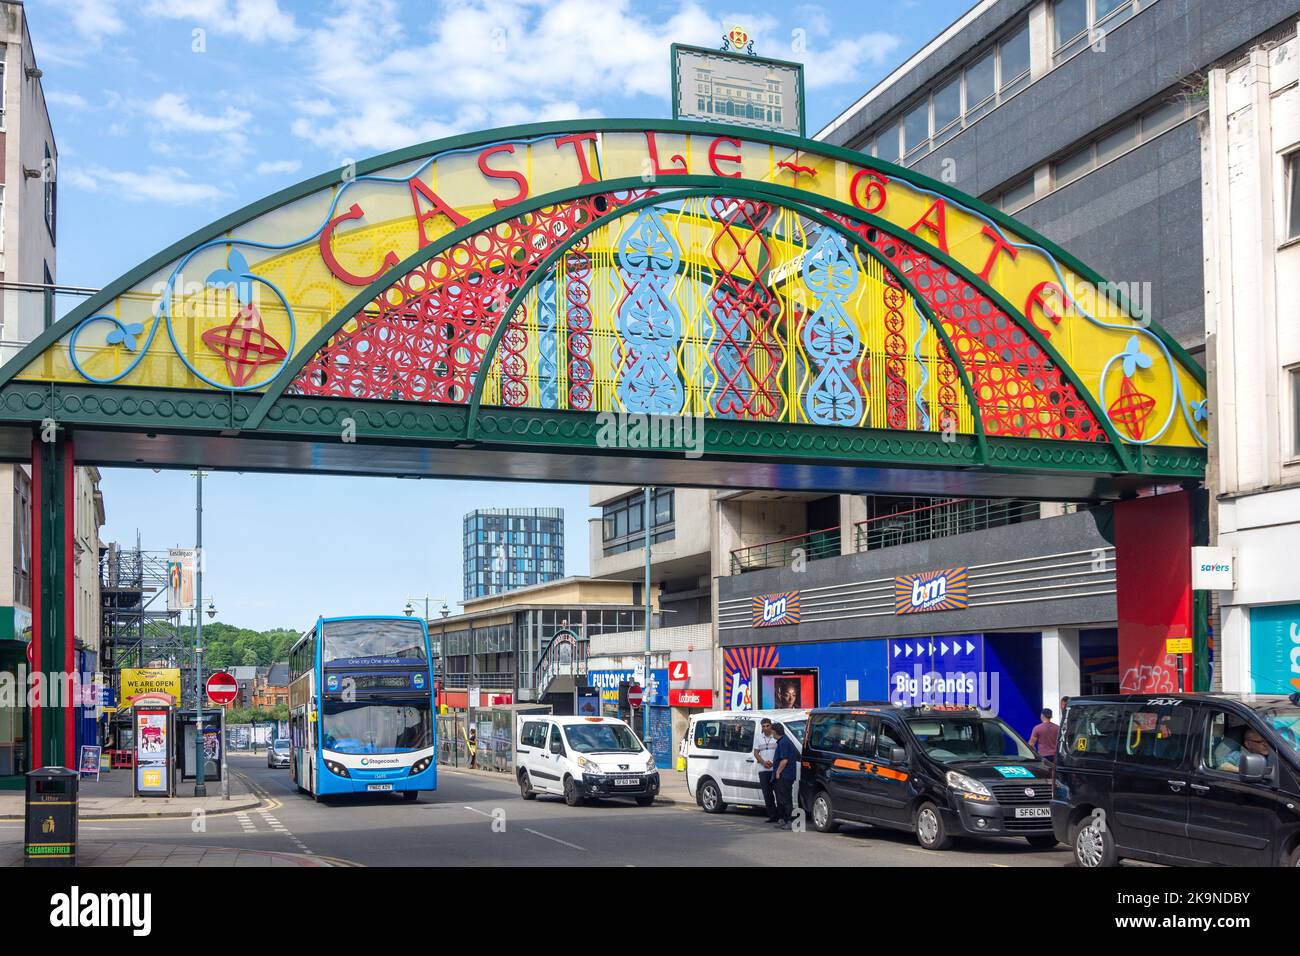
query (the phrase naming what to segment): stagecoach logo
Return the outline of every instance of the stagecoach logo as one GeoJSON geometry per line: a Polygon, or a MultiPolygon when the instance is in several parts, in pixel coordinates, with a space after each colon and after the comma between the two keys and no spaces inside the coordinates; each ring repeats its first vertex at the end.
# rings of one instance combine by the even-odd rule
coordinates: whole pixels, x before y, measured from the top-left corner
{"type": "Polygon", "coordinates": [[[899,615],[922,612],[963,609],[969,606],[968,587],[968,568],[963,567],[951,569],[896,576],[895,581],[895,614],[899,615]]]}
{"type": "Polygon", "coordinates": [[[786,593],[753,596],[751,600],[751,619],[753,627],[764,627],[797,624],[800,618],[800,591],[784,592],[786,593]]]}
{"type": "Polygon", "coordinates": [[[411,676],[413,686],[417,689],[423,689],[425,685],[425,676],[423,673],[417,672],[411,676]]]}
{"type": "Polygon", "coordinates": [[[378,757],[370,756],[368,757],[362,757],[360,761],[361,766],[366,767],[378,765],[391,765],[399,763],[399,758],[395,757],[378,757]]]}
{"type": "Polygon", "coordinates": [[[332,691],[337,690],[339,685],[339,677],[335,674],[330,674],[326,676],[326,684],[327,690],[332,691]]]}

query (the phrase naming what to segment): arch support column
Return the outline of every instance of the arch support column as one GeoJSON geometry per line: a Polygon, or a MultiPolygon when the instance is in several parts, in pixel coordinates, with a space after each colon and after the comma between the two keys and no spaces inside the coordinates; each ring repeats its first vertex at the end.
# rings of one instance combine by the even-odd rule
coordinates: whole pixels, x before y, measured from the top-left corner
{"type": "Polygon", "coordinates": [[[66,430],[41,427],[33,434],[32,453],[31,535],[33,568],[32,583],[32,631],[30,693],[29,769],[47,766],[76,767],[75,750],[76,695],[80,687],[75,648],[75,464],[73,442],[66,430]]]}

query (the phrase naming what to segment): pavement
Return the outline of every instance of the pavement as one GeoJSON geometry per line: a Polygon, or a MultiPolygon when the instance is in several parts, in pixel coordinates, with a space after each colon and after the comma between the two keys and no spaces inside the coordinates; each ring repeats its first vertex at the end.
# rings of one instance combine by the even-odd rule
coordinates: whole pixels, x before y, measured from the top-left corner
{"type": "MultiPolygon", "coordinates": [[[[78,848],[77,865],[95,867],[329,867],[339,865],[320,857],[305,854],[234,848],[167,844],[119,842],[83,842],[78,848]]],[[[0,845],[0,867],[24,866],[22,845],[0,845]]]]}
{"type": "MultiPolygon", "coordinates": [[[[191,817],[198,811],[208,814],[234,813],[258,807],[260,799],[236,772],[231,774],[228,800],[220,796],[220,782],[207,782],[208,797],[192,797],[194,780],[178,782],[176,797],[136,797],[132,795],[133,771],[117,770],[100,776],[98,780],[84,778],[80,781],[78,807],[80,821],[143,818],[191,817]]],[[[0,793],[0,821],[23,820],[25,811],[25,794],[21,791],[0,793]]]]}

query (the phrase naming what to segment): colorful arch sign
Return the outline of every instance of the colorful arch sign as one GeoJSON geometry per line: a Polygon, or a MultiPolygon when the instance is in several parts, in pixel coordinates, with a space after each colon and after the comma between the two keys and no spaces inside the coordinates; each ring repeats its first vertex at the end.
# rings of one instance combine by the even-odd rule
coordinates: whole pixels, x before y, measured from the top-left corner
{"type": "MultiPolygon", "coordinates": [[[[381,402],[395,407],[456,409],[436,435],[405,417],[404,438],[484,440],[510,434],[517,422],[565,437],[582,415],[692,416],[717,425],[706,433],[705,451],[817,452],[824,457],[960,468],[1026,467],[1179,478],[1203,473],[1207,405],[1203,371],[1150,317],[1134,313],[1124,292],[1027,227],[942,183],[857,153],[779,133],[688,121],[647,120],[541,124],[466,135],[400,151],[311,179],[224,218],[146,261],[60,321],[0,371],[0,417],[32,420],[62,401],[62,419],[116,427],[215,428],[240,433],[322,423],[321,432],[337,431],[330,403],[381,402]],[[210,421],[181,420],[177,396],[205,396],[210,421]]],[[[395,421],[377,412],[362,421],[378,433],[395,421]]]]}

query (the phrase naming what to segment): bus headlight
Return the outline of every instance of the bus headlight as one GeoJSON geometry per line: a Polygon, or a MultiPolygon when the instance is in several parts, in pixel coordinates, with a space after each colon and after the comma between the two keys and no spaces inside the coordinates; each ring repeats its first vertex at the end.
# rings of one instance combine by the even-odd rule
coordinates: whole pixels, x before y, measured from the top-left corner
{"type": "Polygon", "coordinates": [[[428,756],[414,763],[410,769],[410,775],[415,775],[421,773],[429,767],[432,761],[432,756],[428,756]]]}
{"type": "Polygon", "coordinates": [[[326,760],[325,765],[330,772],[340,777],[346,778],[350,778],[350,772],[346,767],[334,761],[326,760]]]}

